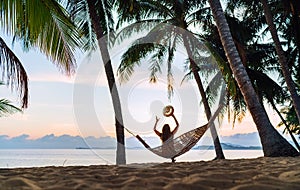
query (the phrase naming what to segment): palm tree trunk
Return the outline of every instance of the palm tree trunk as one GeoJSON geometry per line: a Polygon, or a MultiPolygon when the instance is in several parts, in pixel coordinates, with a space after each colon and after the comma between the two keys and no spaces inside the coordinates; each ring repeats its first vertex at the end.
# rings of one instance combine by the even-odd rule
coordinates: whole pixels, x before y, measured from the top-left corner
{"type": "Polygon", "coordinates": [[[113,70],[109,53],[107,47],[107,43],[103,33],[103,30],[99,22],[97,22],[101,20],[97,14],[94,5],[96,4],[91,0],[87,0],[88,4],[89,12],[93,28],[96,34],[101,55],[104,66],[107,79],[113,104],[113,105],[115,116],[117,145],[116,162],[117,165],[126,164],[125,146],[124,133],[124,127],[123,122],[121,105],[119,96],[115,81],[114,73],[113,70]]]}
{"type": "MultiPolygon", "coordinates": [[[[290,7],[292,10],[292,19],[293,31],[295,38],[295,43],[298,49],[298,53],[300,57],[300,17],[299,19],[300,7],[298,6],[299,0],[290,0],[290,7]]],[[[298,59],[298,64],[300,64],[300,59],[298,59]]]]}
{"type": "Polygon", "coordinates": [[[209,0],[209,2],[219,33],[222,44],[226,53],[226,55],[235,78],[241,91],[246,103],[249,110],[257,127],[263,149],[264,155],[269,157],[288,156],[295,156],[299,155],[296,149],[283,138],[274,128],[270,122],[266,112],[261,105],[253,87],[250,80],[245,68],[242,63],[234,43],[229,27],[219,0],[209,0]]]}
{"type": "Polygon", "coordinates": [[[269,99],[271,100],[268,100],[271,104],[273,108],[279,116],[283,123],[286,127],[286,128],[290,135],[294,143],[298,150],[299,151],[300,151],[300,147],[296,139],[290,129],[288,124],[287,124],[285,119],[283,117],[279,110],[277,108],[273,101],[274,100],[269,99]]]}
{"type": "Polygon", "coordinates": [[[283,75],[285,79],[288,89],[290,92],[293,103],[298,119],[299,123],[300,121],[300,98],[296,91],[295,85],[292,78],[291,73],[289,69],[287,64],[287,60],[281,45],[277,32],[276,27],[273,21],[272,14],[267,2],[267,0],[261,0],[263,7],[265,15],[266,20],[268,24],[270,32],[271,32],[272,38],[274,42],[276,51],[278,55],[279,61],[283,75]]]}
{"type": "MultiPolygon", "coordinates": [[[[209,120],[211,117],[211,111],[202,82],[198,72],[198,68],[192,57],[193,55],[190,48],[189,44],[188,44],[185,36],[183,37],[184,45],[185,47],[189,58],[190,64],[191,69],[197,84],[200,94],[202,98],[203,103],[207,119],[209,120]]],[[[210,127],[210,129],[213,139],[215,149],[216,153],[216,158],[214,159],[225,159],[219,138],[214,124],[213,123],[210,127]]]]}

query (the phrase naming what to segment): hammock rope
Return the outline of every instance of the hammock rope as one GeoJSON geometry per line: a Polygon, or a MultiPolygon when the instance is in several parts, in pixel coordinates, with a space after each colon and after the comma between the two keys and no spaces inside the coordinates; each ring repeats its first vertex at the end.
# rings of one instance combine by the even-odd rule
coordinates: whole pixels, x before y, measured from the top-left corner
{"type": "Polygon", "coordinates": [[[173,162],[176,157],[177,157],[187,152],[194,147],[201,138],[205,133],[210,126],[213,125],[216,118],[220,112],[223,107],[224,106],[220,105],[212,117],[209,119],[208,123],[200,127],[191,130],[181,135],[176,138],[175,139],[171,138],[166,141],[160,146],[152,148],[138,135],[136,135],[127,128],[125,126],[126,131],[135,137],[142,143],[144,147],[155,154],[164,158],[172,159],[173,162]]]}

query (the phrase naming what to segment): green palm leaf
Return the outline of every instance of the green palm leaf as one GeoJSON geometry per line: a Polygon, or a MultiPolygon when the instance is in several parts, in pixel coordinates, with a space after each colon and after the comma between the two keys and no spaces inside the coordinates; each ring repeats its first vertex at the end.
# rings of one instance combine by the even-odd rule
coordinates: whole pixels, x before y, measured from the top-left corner
{"type": "Polygon", "coordinates": [[[12,105],[10,101],[5,99],[0,99],[0,117],[7,116],[7,115],[12,114],[17,112],[21,112],[22,110],[18,108],[13,105],[12,105]]]}
{"type": "Polygon", "coordinates": [[[79,46],[79,35],[73,23],[69,20],[67,12],[63,8],[56,0],[45,0],[41,1],[37,0],[12,0],[8,1],[0,1],[0,26],[8,35],[13,35],[15,40],[21,41],[25,50],[33,47],[38,49],[43,53],[62,70],[69,74],[73,72],[76,64],[74,55],[75,51],[75,48],[79,46]]]}
{"type": "MultiPolygon", "coordinates": [[[[26,108],[28,103],[28,78],[25,70],[20,61],[17,57],[6,44],[2,38],[0,36],[0,68],[2,71],[2,78],[6,79],[5,83],[13,89],[19,91],[19,95],[22,103],[22,108],[26,108]]],[[[1,82],[0,85],[2,84],[1,82]]]]}

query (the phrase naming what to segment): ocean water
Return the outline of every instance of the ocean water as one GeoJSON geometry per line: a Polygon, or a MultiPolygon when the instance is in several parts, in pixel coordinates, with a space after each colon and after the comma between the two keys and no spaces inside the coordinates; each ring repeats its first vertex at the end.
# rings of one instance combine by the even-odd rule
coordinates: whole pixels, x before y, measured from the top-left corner
{"type": "MultiPolygon", "coordinates": [[[[31,167],[58,166],[77,166],[100,165],[108,165],[115,164],[115,155],[116,151],[111,149],[64,149],[0,149],[0,168],[8,168],[31,167]]],[[[128,164],[133,163],[153,163],[170,162],[170,160],[162,158],[145,149],[140,149],[136,150],[126,150],[126,159],[128,164]]],[[[212,160],[215,156],[215,150],[190,150],[190,151],[179,157],[176,160],[181,162],[190,161],[212,160]]],[[[224,150],[225,157],[228,159],[247,158],[254,158],[263,156],[262,150],[224,150]]]]}

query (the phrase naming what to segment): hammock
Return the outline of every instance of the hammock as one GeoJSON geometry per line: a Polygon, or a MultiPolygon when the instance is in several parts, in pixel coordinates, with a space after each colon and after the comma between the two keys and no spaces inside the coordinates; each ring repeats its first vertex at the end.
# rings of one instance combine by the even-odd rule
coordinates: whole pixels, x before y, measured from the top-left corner
{"type": "Polygon", "coordinates": [[[163,145],[153,148],[152,148],[138,135],[135,136],[145,147],[146,148],[152,152],[157,155],[165,158],[169,158],[173,160],[177,157],[185,153],[191,149],[200,139],[204,134],[208,128],[210,126],[207,124],[205,125],[197,128],[185,133],[174,139],[171,138],[163,143],[163,145]]]}
{"type": "Polygon", "coordinates": [[[125,129],[139,140],[144,146],[146,148],[150,151],[159,156],[166,158],[172,159],[172,162],[174,162],[176,157],[177,157],[187,152],[199,141],[206,131],[211,125],[214,125],[214,121],[219,113],[222,107],[223,106],[219,106],[219,107],[214,114],[210,119],[207,124],[187,132],[174,139],[172,138],[171,138],[166,141],[160,146],[153,148],[150,147],[139,135],[135,135],[130,131],[126,128],[125,129]]]}

